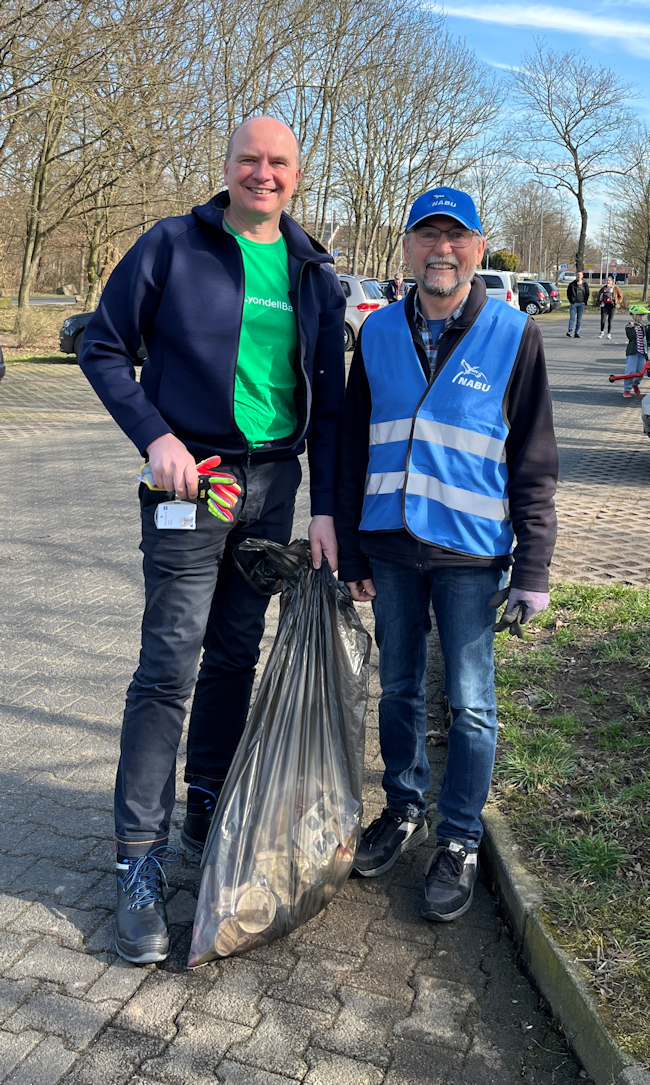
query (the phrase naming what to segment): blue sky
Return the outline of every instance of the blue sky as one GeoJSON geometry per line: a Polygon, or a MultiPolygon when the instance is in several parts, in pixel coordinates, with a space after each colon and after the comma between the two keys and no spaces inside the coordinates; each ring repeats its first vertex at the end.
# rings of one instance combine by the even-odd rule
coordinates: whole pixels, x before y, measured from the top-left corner
{"type": "MultiPolygon", "coordinates": [[[[533,48],[535,37],[542,36],[550,48],[562,52],[576,49],[586,55],[592,64],[611,68],[624,82],[634,84],[640,96],[629,103],[642,119],[650,125],[650,0],[618,0],[588,4],[583,0],[572,0],[562,3],[557,2],[529,3],[518,0],[441,0],[450,31],[464,38],[480,59],[503,69],[518,65],[523,54],[533,48]]],[[[590,199],[590,235],[599,220],[602,204],[595,192],[590,199]]]]}

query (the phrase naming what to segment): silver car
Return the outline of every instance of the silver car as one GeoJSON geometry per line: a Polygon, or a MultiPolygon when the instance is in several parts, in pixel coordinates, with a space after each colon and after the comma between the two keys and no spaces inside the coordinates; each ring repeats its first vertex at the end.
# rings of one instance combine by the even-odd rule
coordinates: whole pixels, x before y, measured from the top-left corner
{"type": "Polygon", "coordinates": [[[377,280],[368,276],[358,275],[340,274],[339,277],[346,299],[345,330],[345,351],[353,350],[362,325],[371,313],[389,304],[382,292],[377,280]]]}

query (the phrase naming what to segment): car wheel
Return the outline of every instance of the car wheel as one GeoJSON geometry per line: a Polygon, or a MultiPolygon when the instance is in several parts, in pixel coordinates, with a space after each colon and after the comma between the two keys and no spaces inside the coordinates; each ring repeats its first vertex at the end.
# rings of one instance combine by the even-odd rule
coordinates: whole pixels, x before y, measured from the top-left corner
{"type": "Polygon", "coordinates": [[[528,315],[533,316],[540,314],[540,307],[533,301],[526,303],[525,311],[528,315]]]}
{"type": "Polygon", "coordinates": [[[355,341],[354,334],[351,327],[346,323],[344,329],[344,352],[352,351],[355,345],[355,341]]]}
{"type": "Polygon", "coordinates": [[[73,344],[73,352],[76,356],[78,361],[81,352],[83,340],[83,330],[80,330],[75,337],[73,344]]]}

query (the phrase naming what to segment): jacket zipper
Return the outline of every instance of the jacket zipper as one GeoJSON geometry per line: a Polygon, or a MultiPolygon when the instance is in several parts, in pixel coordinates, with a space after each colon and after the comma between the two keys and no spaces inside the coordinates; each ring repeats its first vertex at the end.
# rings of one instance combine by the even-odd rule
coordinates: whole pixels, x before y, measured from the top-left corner
{"type": "Polygon", "coordinates": [[[238,257],[240,264],[243,287],[240,315],[235,366],[233,377],[232,406],[233,419],[235,426],[240,434],[246,446],[246,466],[250,468],[251,456],[251,450],[246,436],[237,424],[235,413],[235,395],[236,377],[237,359],[239,355],[239,350],[246,288],[245,283],[245,275],[243,257],[241,250],[233,234],[230,234],[228,230],[224,228],[222,223],[222,231],[226,236],[230,236],[237,251],[238,257]]]}

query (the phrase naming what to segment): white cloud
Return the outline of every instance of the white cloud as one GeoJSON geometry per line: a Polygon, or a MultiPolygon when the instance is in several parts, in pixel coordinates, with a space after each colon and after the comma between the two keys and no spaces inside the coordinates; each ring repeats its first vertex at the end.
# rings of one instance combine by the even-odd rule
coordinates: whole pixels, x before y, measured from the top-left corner
{"type": "Polygon", "coordinates": [[[487,63],[496,68],[505,70],[510,71],[519,71],[523,70],[518,66],[513,64],[507,64],[495,61],[489,60],[488,59],[487,63]]]}
{"type": "Polygon", "coordinates": [[[641,43],[650,42],[650,22],[586,14],[576,10],[545,5],[522,6],[513,4],[504,4],[492,7],[465,6],[461,3],[445,7],[445,12],[449,17],[470,19],[481,22],[530,29],[539,29],[549,32],[554,30],[585,35],[592,38],[617,39],[639,49],[641,43]]]}

